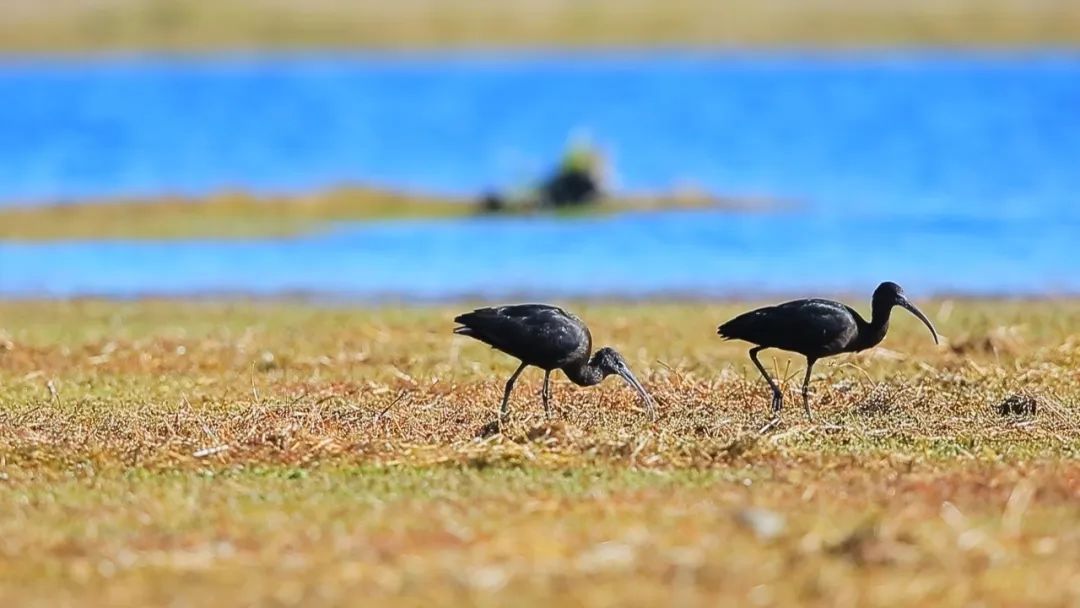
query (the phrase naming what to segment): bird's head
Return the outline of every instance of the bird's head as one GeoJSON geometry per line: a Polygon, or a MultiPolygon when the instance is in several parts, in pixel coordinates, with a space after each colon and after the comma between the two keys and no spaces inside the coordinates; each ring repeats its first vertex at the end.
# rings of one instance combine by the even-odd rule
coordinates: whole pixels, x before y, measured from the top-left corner
{"type": "Polygon", "coordinates": [[[614,374],[620,376],[633,388],[638,392],[642,399],[649,417],[655,420],[655,405],[652,398],[630,370],[623,356],[610,347],[605,347],[598,350],[592,358],[591,365],[599,369],[605,377],[614,374]]]}
{"type": "Polygon", "coordinates": [[[886,310],[894,306],[899,306],[906,309],[923,322],[931,332],[935,343],[939,344],[939,337],[934,327],[930,321],[906,296],[901,286],[893,282],[882,282],[875,291],[872,300],[874,310],[886,310]]]}

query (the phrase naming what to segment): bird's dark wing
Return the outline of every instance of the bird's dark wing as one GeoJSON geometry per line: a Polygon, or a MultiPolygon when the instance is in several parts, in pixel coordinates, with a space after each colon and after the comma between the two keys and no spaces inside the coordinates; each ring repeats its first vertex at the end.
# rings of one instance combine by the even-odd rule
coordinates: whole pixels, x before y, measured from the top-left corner
{"type": "Polygon", "coordinates": [[[588,357],[591,346],[591,338],[587,328],[581,320],[557,307],[540,304],[524,304],[479,309],[460,315],[453,320],[462,326],[455,329],[455,333],[472,337],[488,344],[529,364],[548,369],[558,368],[581,357],[588,357]]]}
{"type": "Polygon", "coordinates": [[[718,332],[723,338],[744,340],[762,346],[782,349],[814,356],[825,356],[841,352],[858,334],[857,313],[845,305],[831,300],[805,299],[754,310],[738,316],[720,326],[718,332]]]}

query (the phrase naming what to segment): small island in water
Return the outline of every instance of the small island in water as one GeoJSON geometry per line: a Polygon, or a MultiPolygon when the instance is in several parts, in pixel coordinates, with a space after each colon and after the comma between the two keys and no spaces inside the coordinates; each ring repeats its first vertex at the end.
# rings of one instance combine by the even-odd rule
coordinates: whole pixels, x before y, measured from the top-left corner
{"type": "Polygon", "coordinates": [[[571,148],[549,175],[533,186],[505,192],[486,192],[472,198],[444,196],[348,184],[307,194],[265,195],[240,191],[222,192],[201,196],[169,196],[58,202],[0,207],[0,239],[27,241],[75,239],[152,239],[285,237],[314,232],[335,223],[422,219],[457,219],[481,215],[550,216],[575,217],[662,210],[760,211],[778,208],[781,204],[766,198],[717,197],[692,188],[653,194],[631,194],[612,192],[606,185],[603,157],[588,148],[571,148]]]}
{"type": "Polygon", "coordinates": [[[242,192],[225,192],[199,197],[163,197],[0,207],[0,239],[22,241],[119,238],[130,239],[241,238],[285,237],[318,231],[332,223],[422,219],[447,219],[464,218],[481,214],[556,216],[574,217],[655,210],[695,210],[740,211],[766,210],[774,206],[769,200],[712,197],[692,194],[615,196],[582,206],[548,207],[525,205],[492,211],[473,200],[408,193],[357,186],[342,186],[310,194],[265,196],[242,192]]]}

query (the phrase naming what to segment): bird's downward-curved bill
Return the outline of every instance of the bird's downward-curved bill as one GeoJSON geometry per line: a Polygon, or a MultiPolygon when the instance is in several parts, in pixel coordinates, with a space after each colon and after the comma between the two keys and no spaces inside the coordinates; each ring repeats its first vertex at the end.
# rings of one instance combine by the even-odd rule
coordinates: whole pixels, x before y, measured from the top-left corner
{"type": "Polygon", "coordinates": [[[638,392],[644,403],[646,411],[650,419],[655,420],[656,416],[655,409],[655,403],[642,384],[637,379],[626,365],[619,365],[617,372],[619,376],[623,378],[626,382],[638,392]]]}
{"type": "Polygon", "coordinates": [[[935,344],[939,344],[939,337],[934,327],[930,321],[915,305],[905,298],[901,298],[898,304],[913,314],[926,325],[932,334],[935,344]]]}

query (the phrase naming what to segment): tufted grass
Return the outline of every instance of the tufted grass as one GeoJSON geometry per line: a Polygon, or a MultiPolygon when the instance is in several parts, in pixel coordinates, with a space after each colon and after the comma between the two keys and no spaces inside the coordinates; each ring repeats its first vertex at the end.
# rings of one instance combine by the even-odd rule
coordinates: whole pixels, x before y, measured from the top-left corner
{"type": "Polygon", "coordinates": [[[618,348],[660,403],[659,421],[646,421],[631,390],[612,378],[595,389],[577,389],[558,375],[553,392],[562,414],[546,421],[539,405],[540,371],[524,373],[513,398],[514,421],[503,435],[479,440],[477,432],[492,416],[514,362],[476,342],[449,334],[456,306],[357,308],[296,302],[0,302],[0,604],[18,606],[196,604],[349,605],[362,599],[383,605],[618,604],[997,605],[1073,604],[1079,600],[1080,486],[1077,370],[1080,365],[1080,301],[980,301],[959,299],[922,303],[948,342],[936,349],[922,325],[899,310],[883,348],[819,362],[813,385],[817,423],[804,422],[796,400],[801,360],[766,351],[763,360],[787,377],[784,424],[762,435],[769,394],[739,345],[715,337],[715,324],[756,303],[579,303],[569,306],[590,323],[596,343],[618,348]],[[1001,416],[996,407],[1011,394],[1035,399],[1037,414],[1001,416]]]}

